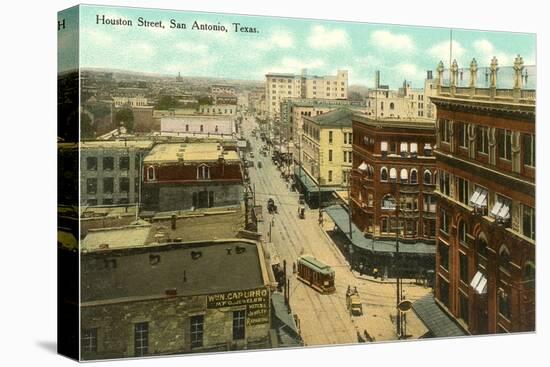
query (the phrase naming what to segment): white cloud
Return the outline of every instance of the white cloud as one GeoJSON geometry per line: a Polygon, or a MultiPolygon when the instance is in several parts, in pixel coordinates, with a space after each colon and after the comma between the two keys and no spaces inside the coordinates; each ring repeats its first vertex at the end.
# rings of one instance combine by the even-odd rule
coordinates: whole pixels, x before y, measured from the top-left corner
{"type": "MultiPolygon", "coordinates": [[[[449,58],[450,54],[450,41],[443,41],[431,47],[428,51],[429,54],[435,58],[437,62],[441,61],[448,67],[449,58]]],[[[457,60],[460,67],[462,62],[462,58],[465,54],[465,49],[458,41],[454,40],[452,42],[452,58],[457,60]]]]}
{"type": "Polygon", "coordinates": [[[500,66],[512,66],[516,55],[514,54],[508,54],[496,49],[493,44],[489,41],[485,39],[481,39],[474,42],[474,53],[479,65],[488,66],[490,63],[492,58],[496,57],[500,66]]]}
{"type": "Polygon", "coordinates": [[[414,41],[409,35],[403,34],[396,34],[389,31],[380,30],[372,33],[370,38],[374,45],[380,48],[393,51],[407,53],[413,52],[416,48],[414,41]]]}
{"type": "Polygon", "coordinates": [[[258,50],[265,51],[270,50],[276,48],[290,48],[294,47],[294,39],[290,32],[284,31],[276,31],[271,33],[271,35],[266,39],[259,40],[253,42],[253,47],[258,50]]]}
{"type": "Polygon", "coordinates": [[[84,40],[83,44],[85,44],[86,40],[93,43],[97,45],[105,46],[113,44],[113,37],[105,31],[89,28],[85,28],[87,29],[83,29],[82,35],[84,40]]]}
{"type": "Polygon", "coordinates": [[[317,25],[312,28],[310,36],[308,38],[308,42],[309,46],[315,49],[323,49],[339,47],[349,47],[351,43],[347,32],[341,29],[334,29],[330,30],[325,28],[324,26],[317,25]]]}
{"type": "Polygon", "coordinates": [[[395,66],[396,71],[398,72],[400,77],[411,79],[417,79],[422,76],[422,73],[416,64],[404,62],[399,64],[395,66]]]}
{"type": "Polygon", "coordinates": [[[271,72],[288,73],[300,73],[302,69],[317,69],[324,66],[325,62],[320,59],[313,59],[307,60],[299,59],[292,57],[284,57],[278,65],[274,65],[269,67],[264,70],[261,74],[266,74],[271,72]]]}
{"type": "Polygon", "coordinates": [[[182,41],[183,42],[179,42],[174,45],[175,48],[186,53],[199,54],[204,54],[208,52],[208,46],[202,44],[198,44],[194,42],[182,41]]]}
{"type": "Polygon", "coordinates": [[[139,42],[132,44],[128,47],[127,51],[133,56],[139,58],[148,58],[154,55],[155,51],[154,47],[147,43],[143,42],[139,42]]]}

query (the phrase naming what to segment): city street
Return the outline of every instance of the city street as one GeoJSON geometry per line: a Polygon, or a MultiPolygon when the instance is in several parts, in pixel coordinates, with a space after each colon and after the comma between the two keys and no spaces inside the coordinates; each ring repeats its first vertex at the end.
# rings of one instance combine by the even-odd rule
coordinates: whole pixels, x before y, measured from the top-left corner
{"type": "MultiPolygon", "coordinates": [[[[259,224],[259,229],[263,234],[264,241],[273,243],[277,251],[281,261],[286,260],[288,274],[290,274],[290,303],[293,313],[297,314],[300,322],[301,334],[306,345],[341,344],[358,342],[358,332],[363,336],[364,329],[377,341],[396,340],[395,326],[390,319],[390,314],[395,315],[395,284],[388,283],[384,284],[358,278],[350,271],[349,265],[325,231],[332,228],[326,222],[323,229],[318,223],[318,210],[306,209],[305,219],[298,219],[298,192],[290,191],[280,172],[271,160],[271,151],[265,158],[260,154],[261,140],[252,136],[251,131],[255,126],[253,116],[244,117],[242,126],[245,137],[251,142],[255,165],[249,169],[249,175],[256,192],[256,204],[264,207],[264,221],[259,224]],[[329,265],[335,270],[335,282],[336,292],[329,295],[320,293],[299,281],[292,272],[292,265],[301,254],[309,254],[329,265]],[[357,287],[363,306],[363,315],[351,317],[346,307],[346,291],[348,286],[357,287]],[[273,198],[278,208],[278,213],[273,215],[267,213],[266,205],[268,198],[273,198]],[[262,168],[258,168],[257,162],[262,162],[262,168]]],[[[411,310],[407,316],[407,334],[416,339],[427,331],[411,310]]],[[[408,299],[413,301],[428,293],[429,289],[420,286],[403,284],[408,299]]]]}

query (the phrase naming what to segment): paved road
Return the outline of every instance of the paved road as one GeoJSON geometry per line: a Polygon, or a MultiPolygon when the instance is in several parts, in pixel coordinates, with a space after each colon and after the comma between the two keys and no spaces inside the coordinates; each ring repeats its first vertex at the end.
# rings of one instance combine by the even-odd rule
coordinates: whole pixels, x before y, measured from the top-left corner
{"type": "MultiPolygon", "coordinates": [[[[299,316],[302,337],[306,345],[343,344],[358,342],[357,333],[366,330],[378,340],[396,340],[395,327],[390,320],[390,314],[395,308],[395,286],[390,284],[378,284],[356,278],[350,270],[348,264],[326,233],[317,223],[318,211],[307,209],[305,219],[299,219],[297,215],[298,207],[298,193],[289,191],[286,182],[280,177],[280,172],[271,161],[271,155],[264,157],[260,155],[259,148],[262,144],[260,139],[254,139],[250,132],[254,126],[253,117],[243,119],[243,128],[245,136],[249,138],[253,149],[255,162],[262,161],[262,168],[249,169],[249,174],[256,191],[256,202],[265,208],[268,199],[273,198],[278,208],[278,214],[270,215],[264,209],[264,220],[258,228],[263,234],[264,241],[268,242],[271,222],[271,241],[276,249],[281,261],[286,260],[288,273],[292,275],[292,264],[302,254],[310,254],[331,266],[335,271],[335,280],[336,292],[329,295],[321,294],[296,279],[295,275],[290,276],[290,304],[293,312],[299,316]],[[345,296],[348,285],[356,286],[362,298],[364,312],[363,316],[351,317],[346,307],[345,296]]],[[[409,333],[423,334],[425,330],[422,325],[413,315],[408,316],[409,333]]],[[[408,298],[414,300],[427,293],[426,288],[405,286],[408,298]]]]}

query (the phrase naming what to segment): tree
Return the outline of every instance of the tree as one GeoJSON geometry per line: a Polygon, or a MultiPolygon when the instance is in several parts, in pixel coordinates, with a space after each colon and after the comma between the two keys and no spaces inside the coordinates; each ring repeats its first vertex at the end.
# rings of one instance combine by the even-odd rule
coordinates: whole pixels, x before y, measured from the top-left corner
{"type": "Polygon", "coordinates": [[[81,120],[80,124],[81,137],[84,139],[90,139],[95,137],[95,130],[91,120],[87,113],[81,113],[81,120]]]}
{"type": "Polygon", "coordinates": [[[165,110],[173,108],[176,108],[178,103],[176,98],[172,96],[168,95],[164,95],[159,98],[159,99],[155,107],[156,110],[165,110]]]}
{"type": "Polygon", "coordinates": [[[134,126],[134,116],[132,110],[128,108],[127,108],[116,111],[115,119],[118,125],[123,125],[127,130],[127,132],[133,132],[134,126]]]}

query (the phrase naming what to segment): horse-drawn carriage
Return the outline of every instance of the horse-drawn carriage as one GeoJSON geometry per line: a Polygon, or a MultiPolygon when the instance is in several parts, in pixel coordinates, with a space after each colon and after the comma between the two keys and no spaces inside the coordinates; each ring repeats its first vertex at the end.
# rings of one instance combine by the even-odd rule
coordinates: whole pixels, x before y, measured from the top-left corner
{"type": "Polygon", "coordinates": [[[274,200],[271,198],[269,198],[267,204],[268,213],[273,214],[277,213],[277,205],[275,205],[274,200]]]}

